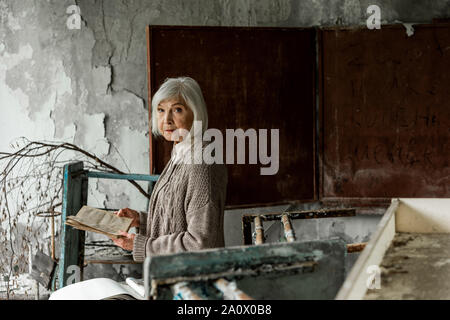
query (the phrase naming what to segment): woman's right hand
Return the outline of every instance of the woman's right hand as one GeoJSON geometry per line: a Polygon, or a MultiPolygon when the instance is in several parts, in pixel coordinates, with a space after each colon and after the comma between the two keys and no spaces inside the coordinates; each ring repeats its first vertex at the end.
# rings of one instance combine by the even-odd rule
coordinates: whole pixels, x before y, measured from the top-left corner
{"type": "Polygon", "coordinates": [[[140,225],[140,216],[138,212],[134,210],[128,208],[124,208],[114,213],[118,216],[121,217],[123,217],[132,218],[133,220],[131,224],[131,227],[139,227],[140,225]]]}

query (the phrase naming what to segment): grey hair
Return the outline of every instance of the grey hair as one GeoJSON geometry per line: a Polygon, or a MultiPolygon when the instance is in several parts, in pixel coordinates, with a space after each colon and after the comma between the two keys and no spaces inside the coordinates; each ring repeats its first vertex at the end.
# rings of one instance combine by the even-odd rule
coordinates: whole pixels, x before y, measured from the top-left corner
{"type": "Polygon", "coordinates": [[[174,98],[182,100],[193,112],[194,116],[194,121],[202,121],[202,135],[208,126],[208,117],[206,105],[200,86],[195,80],[189,77],[179,77],[177,78],[167,78],[154,95],[152,101],[152,112],[151,116],[152,120],[151,126],[153,135],[157,136],[161,135],[158,128],[157,121],[157,109],[160,102],[169,99],[174,98]]]}

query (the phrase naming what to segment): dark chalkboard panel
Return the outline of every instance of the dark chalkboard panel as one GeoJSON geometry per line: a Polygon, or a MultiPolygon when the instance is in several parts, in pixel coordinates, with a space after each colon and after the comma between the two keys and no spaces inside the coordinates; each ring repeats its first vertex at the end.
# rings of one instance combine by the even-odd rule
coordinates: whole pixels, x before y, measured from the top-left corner
{"type": "MultiPolygon", "coordinates": [[[[225,128],[260,129],[280,129],[280,147],[279,170],[277,174],[272,176],[260,176],[260,165],[229,165],[229,180],[226,205],[264,204],[316,198],[315,185],[314,137],[315,63],[315,29],[285,28],[196,27],[151,26],[147,29],[148,39],[148,49],[149,101],[166,77],[190,76],[198,81],[203,91],[208,108],[210,128],[219,128],[225,135],[225,128]]],[[[151,171],[159,174],[170,157],[171,144],[160,140],[151,141],[151,171]]]]}
{"type": "Polygon", "coordinates": [[[414,26],[414,34],[409,38],[403,25],[382,26],[381,30],[355,29],[344,29],[322,30],[321,35],[322,59],[321,64],[322,75],[321,134],[321,196],[328,198],[353,197],[358,198],[389,197],[450,197],[450,170],[449,166],[450,144],[450,26],[446,24],[414,26]]]}

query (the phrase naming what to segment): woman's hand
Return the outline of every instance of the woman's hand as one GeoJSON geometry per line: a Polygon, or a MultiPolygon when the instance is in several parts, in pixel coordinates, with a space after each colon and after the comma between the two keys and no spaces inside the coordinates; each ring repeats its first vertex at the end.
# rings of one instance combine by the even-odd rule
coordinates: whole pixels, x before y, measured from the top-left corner
{"type": "Polygon", "coordinates": [[[120,231],[121,237],[117,239],[111,238],[112,241],[118,246],[125,250],[132,251],[133,251],[133,246],[135,235],[136,234],[130,234],[126,232],[120,231]]]}
{"type": "Polygon", "coordinates": [[[114,213],[118,215],[116,216],[123,217],[132,218],[133,220],[131,224],[131,227],[139,227],[140,225],[140,217],[138,212],[134,210],[128,208],[124,208],[114,213]]]}

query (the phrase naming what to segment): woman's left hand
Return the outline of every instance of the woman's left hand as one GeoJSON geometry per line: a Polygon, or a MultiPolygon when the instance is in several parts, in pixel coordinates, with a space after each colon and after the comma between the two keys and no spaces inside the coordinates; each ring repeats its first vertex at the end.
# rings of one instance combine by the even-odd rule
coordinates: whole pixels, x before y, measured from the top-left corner
{"type": "Polygon", "coordinates": [[[120,235],[123,236],[117,239],[115,239],[111,238],[114,243],[118,246],[125,250],[132,251],[133,251],[133,241],[134,243],[135,234],[131,234],[126,232],[120,231],[120,235]]]}

